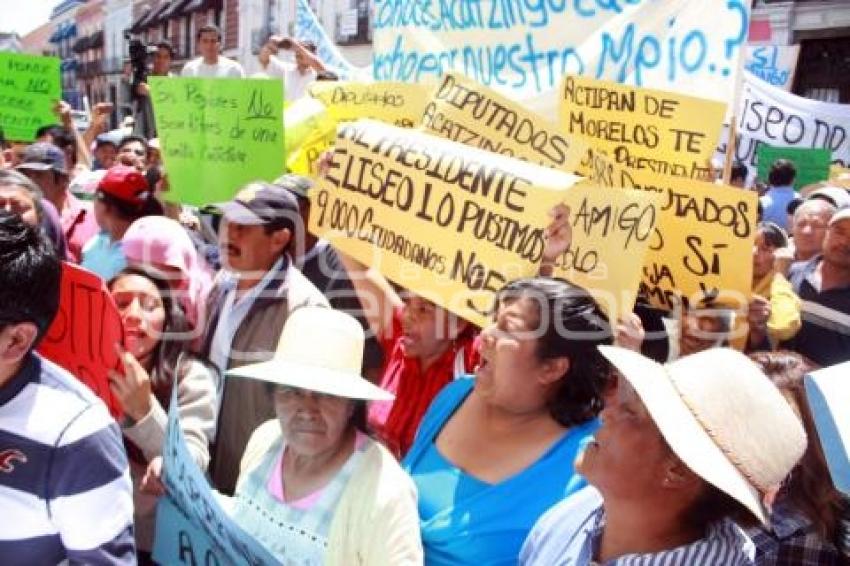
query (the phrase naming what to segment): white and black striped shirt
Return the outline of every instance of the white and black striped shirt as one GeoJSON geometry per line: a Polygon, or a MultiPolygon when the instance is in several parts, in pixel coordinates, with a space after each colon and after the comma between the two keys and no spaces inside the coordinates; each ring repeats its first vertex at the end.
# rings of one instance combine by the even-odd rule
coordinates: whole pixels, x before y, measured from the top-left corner
{"type": "Polygon", "coordinates": [[[525,542],[520,554],[519,563],[524,566],[587,566],[593,564],[608,566],[740,566],[754,564],[755,546],[739,527],[730,521],[722,521],[709,526],[704,538],[687,545],[652,554],[629,554],[601,563],[594,562],[593,558],[604,527],[604,511],[600,494],[594,487],[587,487],[554,506],[538,520],[525,542]]]}
{"type": "Polygon", "coordinates": [[[127,459],[119,429],[102,402],[84,385],[63,369],[33,353],[29,355],[19,372],[0,388],[0,509],[4,518],[0,521],[0,562],[6,566],[22,564],[55,564],[65,561],[89,564],[135,564],[132,490],[127,459]]]}

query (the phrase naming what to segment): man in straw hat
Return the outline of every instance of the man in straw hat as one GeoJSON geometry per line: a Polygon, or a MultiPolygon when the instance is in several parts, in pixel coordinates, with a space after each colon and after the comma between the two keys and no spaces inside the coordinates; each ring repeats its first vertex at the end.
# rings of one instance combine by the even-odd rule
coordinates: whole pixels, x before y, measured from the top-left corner
{"type": "Polygon", "coordinates": [[[540,519],[525,542],[520,557],[521,564],[573,564],[710,565],[752,564],[755,551],[753,544],[730,519],[746,522],[754,517],[765,523],[764,495],[776,489],[804,453],[807,443],[805,432],[786,400],[754,363],[737,351],[720,347],[703,351],[663,366],[627,349],[600,346],[600,350],[616,369],[620,380],[601,414],[602,427],[575,465],[592,486],[561,502],[540,519]]]}
{"type": "Polygon", "coordinates": [[[311,305],[294,310],[287,321],[272,360],[231,370],[228,374],[266,382],[268,395],[273,398],[276,418],[260,426],[251,437],[241,464],[232,514],[242,527],[264,544],[284,564],[362,565],[414,565],[423,563],[415,487],[390,453],[366,434],[366,400],[391,400],[393,396],[361,377],[365,333],[356,319],[343,312],[311,305]]]}

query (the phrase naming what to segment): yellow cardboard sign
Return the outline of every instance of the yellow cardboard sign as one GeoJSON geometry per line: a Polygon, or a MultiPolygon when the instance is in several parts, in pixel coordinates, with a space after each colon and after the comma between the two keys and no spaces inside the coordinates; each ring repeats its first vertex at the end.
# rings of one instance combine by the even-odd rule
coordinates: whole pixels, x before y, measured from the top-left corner
{"type": "Polygon", "coordinates": [[[758,195],[754,192],[691,179],[658,175],[650,172],[629,170],[616,165],[602,152],[590,150],[580,166],[598,186],[640,190],[661,196],[660,215],[645,261],[640,289],[652,305],[672,311],[684,300],[688,304],[713,304],[741,308],[748,302],[752,286],[752,251],[755,235],[758,195]]]}
{"type": "Polygon", "coordinates": [[[574,172],[586,146],[574,138],[562,135],[558,126],[492,90],[460,74],[451,73],[446,75],[425,108],[421,123],[423,130],[438,136],[496,153],[569,172],[574,172]]]}
{"type": "Polygon", "coordinates": [[[562,257],[560,272],[578,284],[598,289],[607,297],[630,297],[622,308],[630,309],[657,212],[654,198],[637,191],[601,191],[596,187],[578,184],[581,177],[491,153],[415,131],[366,120],[340,126],[329,172],[312,193],[311,231],[365,264],[379,269],[385,276],[480,326],[488,324],[495,292],[510,280],[537,273],[544,246],[544,228],[549,222],[548,212],[559,201],[569,204],[574,225],[572,246],[562,257]],[[598,277],[603,266],[612,272],[616,263],[617,276],[598,277]]]}
{"type": "Polygon", "coordinates": [[[623,85],[618,83],[568,75],[562,80],[560,104],[560,122],[564,133],[594,139],[596,147],[609,153],[616,164],[631,169],[681,177],[704,178],[709,160],[715,151],[726,110],[726,104],[679,94],[623,85]]]}
{"type": "Polygon", "coordinates": [[[320,100],[328,107],[330,114],[337,122],[352,121],[365,118],[378,120],[403,127],[413,127],[420,122],[424,108],[430,98],[433,86],[395,82],[377,82],[371,83],[324,81],[313,82],[308,91],[311,96],[320,100]]]}

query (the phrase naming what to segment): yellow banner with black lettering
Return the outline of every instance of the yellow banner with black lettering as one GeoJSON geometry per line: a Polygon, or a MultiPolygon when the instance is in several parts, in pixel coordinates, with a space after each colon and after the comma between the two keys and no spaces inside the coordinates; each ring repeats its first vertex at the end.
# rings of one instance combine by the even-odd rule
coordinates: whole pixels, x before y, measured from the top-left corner
{"type": "Polygon", "coordinates": [[[588,144],[562,134],[559,127],[511,100],[461,74],[450,73],[446,75],[425,108],[421,123],[422,129],[437,136],[496,153],[569,172],[574,172],[588,144]]]}
{"type": "Polygon", "coordinates": [[[616,164],[634,170],[690,178],[705,178],[709,168],[709,160],[714,153],[718,142],[727,104],[680,94],[630,86],[578,76],[566,75],[562,81],[559,113],[561,127],[565,135],[576,135],[595,140],[596,148],[608,152],[616,164]]]}
{"type": "Polygon", "coordinates": [[[332,118],[338,122],[352,121],[360,119],[372,119],[403,127],[413,127],[419,123],[424,109],[433,91],[433,85],[412,84],[397,82],[375,82],[371,83],[326,81],[313,82],[308,91],[311,96],[322,101],[327,107],[332,118]]]}
{"type": "Polygon", "coordinates": [[[510,280],[537,273],[544,248],[544,229],[550,220],[548,214],[555,204],[565,202],[571,209],[573,241],[559,263],[558,273],[599,295],[610,316],[620,309],[631,310],[640,277],[640,269],[657,219],[657,197],[637,191],[603,191],[571,174],[494,154],[419,132],[367,120],[340,126],[330,170],[311,194],[310,232],[327,239],[343,252],[381,271],[386,277],[478,325],[487,325],[495,292],[510,280]]]}
{"type": "Polygon", "coordinates": [[[674,310],[683,300],[689,304],[713,304],[741,308],[749,301],[752,285],[752,249],[755,236],[758,196],[755,192],[691,179],[659,175],[650,172],[629,170],[615,164],[602,152],[591,149],[579,166],[598,187],[639,190],[660,196],[660,214],[644,264],[640,289],[653,305],[668,310],[674,310]]]}

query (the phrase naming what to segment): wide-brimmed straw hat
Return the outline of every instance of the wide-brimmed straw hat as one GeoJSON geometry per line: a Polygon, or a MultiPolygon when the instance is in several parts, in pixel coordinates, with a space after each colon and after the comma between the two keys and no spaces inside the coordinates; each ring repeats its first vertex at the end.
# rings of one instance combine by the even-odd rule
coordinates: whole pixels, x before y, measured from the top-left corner
{"type": "Polygon", "coordinates": [[[750,359],[739,352],[726,348],[711,348],[662,366],[632,351],[617,347],[599,346],[600,351],[619,371],[635,390],[669,446],[689,469],[742,504],[764,523],[767,517],[762,502],[763,494],[779,486],[803,455],[807,444],[806,434],[799,420],[782,394],[750,359]]]}
{"type": "Polygon", "coordinates": [[[393,400],[394,395],[374,385],[360,375],[362,363],[365,338],[363,329],[357,320],[344,312],[322,307],[301,307],[291,313],[283,329],[274,357],[270,361],[235,368],[227,372],[232,375],[257,379],[276,384],[304,389],[345,398],[368,400],[393,400]]]}

